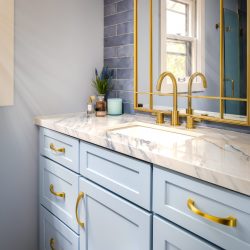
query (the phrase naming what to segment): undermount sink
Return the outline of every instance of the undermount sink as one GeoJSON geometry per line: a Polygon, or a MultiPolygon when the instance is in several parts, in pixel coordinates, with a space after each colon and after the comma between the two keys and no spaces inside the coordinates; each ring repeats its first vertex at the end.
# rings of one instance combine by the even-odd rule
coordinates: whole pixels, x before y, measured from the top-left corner
{"type": "Polygon", "coordinates": [[[140,139],[146,141],[159,143],[157,144],[166,144],[175,142],[182,143],[195,137],[198,137],[202,135],[202,134],[191,131],[182,130],[182,129],[173,128],[162,126],[152,124],[137,122],[133,122],[135,123],[130,123],[124,124],[108,130],[108,133],[140,139]]]}

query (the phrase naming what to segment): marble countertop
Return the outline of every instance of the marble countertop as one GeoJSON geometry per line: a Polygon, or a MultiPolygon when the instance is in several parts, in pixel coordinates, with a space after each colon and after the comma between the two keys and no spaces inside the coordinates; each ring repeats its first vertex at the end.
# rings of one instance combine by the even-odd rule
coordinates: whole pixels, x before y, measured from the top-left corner
{"type": "MultiPolygon", "coordinates": [[[[113,117],[109,116],[103,118],[91,117],[87,117],[85,113],[77,113],[63,115],[45,116],[35,117],[35,124],[94,144],[155,164],[199,179],[233,190],[250,196],[250,134],[247,134],[213,128],[201,127],[191,131],[182,126],[178,127],[177,131],[186,135],[190,135],[190,139],[186,140],[169,142],[149,140],[149,136],[145,139],[138,138],[134,136],[116,133],[114,128],[119,128],[119,126],[132,125],[138,122],[143,122],[155,127],[155,121],[152,117],[143,115],[131,115],[127,114],[120,116],[113,117]]],[[[159,127],[166,129],[166,128],[176,130],[167,124],[159,127]]]]}

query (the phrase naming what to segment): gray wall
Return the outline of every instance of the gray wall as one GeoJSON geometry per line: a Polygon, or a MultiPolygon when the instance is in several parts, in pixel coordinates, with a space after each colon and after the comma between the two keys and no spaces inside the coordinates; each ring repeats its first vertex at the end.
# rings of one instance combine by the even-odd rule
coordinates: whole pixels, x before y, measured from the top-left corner
{"type": "Polygon", "coordinates": [[[129,113],[133,112],[133,0],[104,0],[104,22],[105,26],[104,31],[104,64],[115,70],[115,76],[113,82],[113,90],[109,94],[110,97],[119,97],[123,99],[124,109],[125,112],[129,113]]]}
{"type": "Polygon", "coordinates": [[[15,0],[15,105],[11,107],[0,108],[0,250],[36,250],[38,241],[38,130],[33,124],[33,117],[42,114],[77,112],[85,108],[87,97],[91,92],[90,82],[93,75],[94,67],[101,67],[103,62],[103,0],[15,0]]]}

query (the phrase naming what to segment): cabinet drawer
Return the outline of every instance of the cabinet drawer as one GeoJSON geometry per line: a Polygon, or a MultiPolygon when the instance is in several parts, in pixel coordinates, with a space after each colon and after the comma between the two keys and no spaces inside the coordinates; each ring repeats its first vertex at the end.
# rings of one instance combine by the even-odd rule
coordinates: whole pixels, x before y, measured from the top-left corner
{"type": "Polygon", "coordinates": [[[110,190],[115,193],[136,204],[148,210],[151,210],[151,178],[152,168],[150,164],[129,157],[88,143],[81,142],[80,147],[80,173],[87,178],[110,190]]]}
{"type": "MultiPolygon", "coordinates": [[[[170,220],[220,247],[231,250],[239,249],[244,250],[250,249],[250,226],[250,197],[246,196],[197,180],[175,173],[155,168],[154,169],[154,185],[153,190],[154,198],[153,205],[155,213],[156,213],[170,220]],[[218,218],[225,218],[229,216],[236,218],[236,226],[232,227],[220,224],[217,222],[211,221],[195,213],[200,211],[218,218]],[[191,208],[188,208],[188,199],[194,201],[191,208]]],[[[217,218],[211,217],[214,221],[217,218]]]]}
{"type": "Polygon", "coordinates": [[[50,159],[74,171],[75,172],[79,173],[79,142],[77,139],[55,132],[44,128],[40,128],[40,151],[41,155],[45,156],[50,159]]]}
{"type": "Polygon", "coordinates": [[[85,223],[84,227],[80,229],[80,246],[81,250],[151,250],[151,221],[152,215],[144,210],[134,205],[93,183],[83,178],[80,178],[80,191],[85,194],[78,207],[79,215],[80,220],[85,223]]]}
{"type": "Polygon", "coordinates": [[[79,250],[79,236],[70,229],[58,219],[54,216],[51,213],[41,206],[40,207],[40,250],[49,250],[53,249],[60,250],[79,250]]]}
{"type": "Polygon", "coordinates": [[[49,211],[55,215],[67,225],[76,232],[78,232],[78,225],[75,218],[75,205],[78,193],[79,176],[71,171],[52,161],[44,157],[40,157],[40,201],[42,205],[46,207],[49,211]]]}
{"type": "Polygon", "coordinates": [[[153,221],[153,250],[164,250],[168,249],[175,250],[191,250],[189,249],[196,250],[216,250],[220,249],[212,245],[196,236],[177,226],[170,222],[166,221],[162,219],[157,216],[154,216],[153,221]]]}

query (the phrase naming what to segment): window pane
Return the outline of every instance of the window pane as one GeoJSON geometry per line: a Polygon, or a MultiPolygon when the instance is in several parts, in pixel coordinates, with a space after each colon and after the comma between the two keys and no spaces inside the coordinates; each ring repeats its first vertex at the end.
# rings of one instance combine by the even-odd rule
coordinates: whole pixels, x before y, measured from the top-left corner
{"type": "Polygon", "coordinates": [[[167,54],[167,70],[173,73],[176,77],[180,78],[188,76],[187,75],[186,69],[187,61],[186,63],[187,57],[183,55],[167,54]]]}
{"type": "Polygon", "coordinates": [[[168,40],[166,44],[166,51],[169,53],[186,54],[185,55],[187,54],[187,43],[185,42],[180,41],[168,40]]]}
{"type": "Polygon", "coordinates": [[[167,31],[166,30],[167,34],[173,34],[186,36],[188,33],[188,19],[187,21],[188,8],[187,4],[182,3],[171,0],[167,0],[167,11],[166,9],[167,23],[166,27],[167,31]]]}
{"type": "Polygon", "coordinates": [[[184,14],[186,14],[186,4],[182,3],[179,3],[175,1],[171,0],[167,0],[167,9],[170,10],[184,14]]]}
{"type": "Polygon", "coordinates": [[[187,35],[186,18],[186,16],[181,14],[176,13],[169,11],[167,11],[167,34],[171,34],[182,35],[184,36],[187,35]]]}

